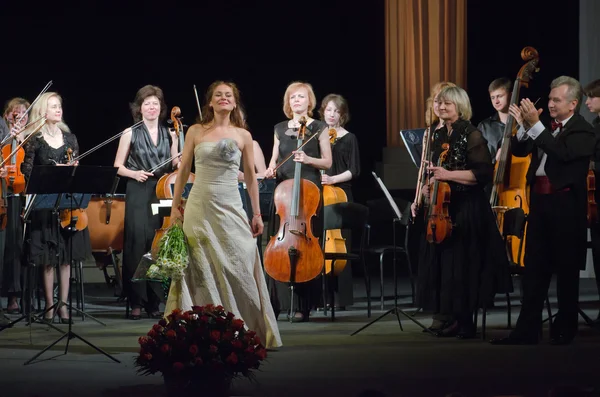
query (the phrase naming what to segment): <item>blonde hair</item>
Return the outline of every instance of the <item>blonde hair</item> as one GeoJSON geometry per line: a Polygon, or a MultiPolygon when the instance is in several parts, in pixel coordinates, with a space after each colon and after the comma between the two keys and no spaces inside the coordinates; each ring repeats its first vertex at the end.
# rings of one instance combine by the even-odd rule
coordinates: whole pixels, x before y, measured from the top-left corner
{"type": "Polygon", "coordinates": [[[26,99],[18,97],[12,99],[7,102],[4,109],[3,116],[4,120],[8,122],[8,117],[10,113],[14,111],[14,109],[18,107],[23,106],[27,109],[30,105],[30,104],[26,99]]]}
{"type": "Polygon", "coordinates": [[[459,87],[456,86],[452,87],[447,87],[442,90],[438,95],[438,100],[442,100],[451,102],[455,104],[459,119],[466,120],[470,120],[472,116],[472,110],[469,97],[465,90],[459,87]]]}
{"type": "Polygon", "coordinates": [[[429,127],[431,121],[433,125],[440,121],[438,117],[433,111],[433,100],[444,88],[449,87],[456,87],[455,83],[444,81],[436,83],[431,89],[430,94],[426,101],[425,123],[429,127]]]}
{"type": "Polygon", "coordinates": [[[311,84],[303,82],[294,82],[289,84],[284,94],[283,109],[284,114],[290,119],[294,118],[293,117],[293,112],[290,105],[290,100],[289,98],[292,92],[293,92],[299,88],[305,88],[308,94],[309,104],[307,112],[308,116],[312,117],[314,108],[316,107],[316,97],[313,90],[311,84]]]}
{"type": "MultiPolygon", "coordinates": [[[[47,116],[46,115],[48,108],[48,102],[51,97],[57,97],[62,106],[62,98],[58,93],[54,92],[46,92],[40,97],[31,110],[30,122],[33,122],[47,116]]],[[[64,132],[70,132],[69,128],[63,120],[56,125],[60,130],[64,132]]],[[[40,123],[36,123],[25,132],[25,136],[29,135],[40,123]]],[[[47,125],[43,125],[42,130],[47,129],[47,125]]]]}

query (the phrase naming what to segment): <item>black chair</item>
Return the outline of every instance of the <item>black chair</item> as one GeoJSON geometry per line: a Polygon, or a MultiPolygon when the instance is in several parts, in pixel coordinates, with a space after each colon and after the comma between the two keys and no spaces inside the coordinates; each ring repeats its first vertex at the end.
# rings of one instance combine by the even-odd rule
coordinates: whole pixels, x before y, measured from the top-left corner
{"type": "MultiPolygon", "coordinates": [[[[370,280],[368,280],[368,274],[365,259],[365,248],[367,244],[368,232],[367,234],[368,226],[367,222],[369,213],[369,209],[362,204],[347,202],[329,205],[323,207],[324,230],[323,231],[323,248],[325,245],[326,230],[345,229],[351,231],[352,241],[359,241],[357,252],[353,252],[352,247],[346,247],[347,253],[328,252],[324,249],[324,256],[325,260],[331,260],[332,269],[335,269],[335,261],[344,260],[348,261],[346,266],[350,266],[350,261],[361,260],[365,273],[365,281],[368,305],[368,315],[370,318],[370,280]]],[[[324,314],[327,315],[327,293],[329,292],[331,311],[331,320],[335,321],[335,304],[334,300],[335,286],[334,287],[335,276],[333,270],[326,275],[324,266],[322,279],[323,287],[323,294],[324,314]]]]}
{"type": "MultiPolygon", "coordinates": [[[[408,273],[411,286],[411,293],[412,303],[414,306],[415,300],[415,285],[411,257],[409,249],[410,221],[410,202],[405,201],[397,202],[398,207],[403,210],[402,216],[402,220],[397,220],[395,215],[391,209],[386,199],[379,204],[380,200],[373,201],[368,204],[372,215],[369,220],[370,231],[375,233],[382,227],[386,228],[384,233],[388,237],[399,236],[401,243],[396,243],[388,239],[380,244],[369,244],[366,254],[379,256],[380,292],[380,304],[381,310],[384,310],[384,301],[385,297],[384,288],[384,260],[387,254],[404,256],[407,266],[408,273]],[[374,209],[381,211],[378,215],[374,209]],[[391,225],[391,230],[387,228],[391,225]]],[[[369,241],[373,241],[372,236],[369,241]]]]}

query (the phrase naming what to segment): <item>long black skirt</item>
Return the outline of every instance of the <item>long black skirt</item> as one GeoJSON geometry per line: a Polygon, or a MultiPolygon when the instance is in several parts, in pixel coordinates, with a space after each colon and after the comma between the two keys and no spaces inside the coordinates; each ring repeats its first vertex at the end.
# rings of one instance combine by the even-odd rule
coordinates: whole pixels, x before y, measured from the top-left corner
{"type": "Polygon", "coordinates": [[[4,262],[1,287],[2,295],[4,296],[13,295],[21,292],[21,270],[23,254],[23,224],[21,215],[24,207],[24,196],[11,196],[7,198],[8,207],[7,216],[7,225],[5,231],[5,245],[3,258],[4,262]]]}
{"type": "Polygon", "coordinates": [[[424,239],[421,245],[418,274],[417,302],[419,307],[439,314],[458,315],[468,314],[481,307],[492,299],[495,293],[511,291],[512,287],[509,274],[508,259],[503,240],[496,224],[495,217],[483,190],[475,187],[467,191],[452,192],[450,210],[453,226],[451,237],[439,244],[428,243],[424,239]]]}
{"type": "Polygon", "coordinates": [[[143,256],[150,251],[156,230],[161,227],[161,220],[159,215],[152,215],[151,204],[160,202],[156,196],[156,187],[158,180],[150,177],[146,182],[141,183],[131,179],[127,180],[125,203],[125,216],[123,262],[123,281],[124,291],[132,308],[145,307],[147,311],[157,311],[160,303],[158,287],[155,282],[141,281],[131,282],[135,272],[143,256]]]}

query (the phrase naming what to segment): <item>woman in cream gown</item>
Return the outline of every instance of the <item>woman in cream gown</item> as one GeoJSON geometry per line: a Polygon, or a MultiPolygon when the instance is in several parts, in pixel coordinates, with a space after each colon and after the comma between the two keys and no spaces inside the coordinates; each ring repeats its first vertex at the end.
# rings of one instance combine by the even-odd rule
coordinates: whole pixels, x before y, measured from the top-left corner
{"type": "Polygon", "coordinates": [[[190,262],[181,281],[172,283],[165,311],[166,316],[176,309],[188,310],[195,305],[201,306],[209,304],[220,305],[245,322],[248,329],[255,331],[266,348],[280,347],[282,343],[274,313],[272,308],[255,238],[263,233],[263,223],[259,209],[258,184],[254,173],[252,136],[245,129],[239,106],[239,92],[235,84],[217,81],[208,88],[203,113],[205,117],[202,122],[189,128],[174,193],[171,215],[172,222],[183,217],[179,209],[184,186],[191,170],[192,161],[195,157],[195,181],[186,203],[183,227],[189,246],[190,262]],[[254,214],[250,226],[243,208],[237,184],[237,177],[242,155],[245,162],[245,178],[254,214]]]}

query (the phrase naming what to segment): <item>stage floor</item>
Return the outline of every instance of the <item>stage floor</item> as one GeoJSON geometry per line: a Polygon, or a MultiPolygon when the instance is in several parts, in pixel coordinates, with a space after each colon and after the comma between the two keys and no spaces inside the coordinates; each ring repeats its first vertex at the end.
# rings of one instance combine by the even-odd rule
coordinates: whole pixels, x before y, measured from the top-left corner
{"type": "MultiPolygon", "coordinates": [[[[460,392],[467,396],[525,395],[532,396],[546,396],[551,388],[563,385],[600,388],[600,331],[587,326],[581,318],[580,331],[574,343],[568,346],[550,346],[546,331],[542,344],[535,346],[493,346],[481,339],[467,340],[436,338],[423,333],[420,328],[405,317],[400,317],[404,331],[400,330],[396,317],[392,313],[355,336],[349,335],[368,322],[363,281],[355,279],[355,305],[348,310],[336,312],[336,321],[332,322],[320,312],[313,312],[309,323],[290,323],[281,318],[279,324],[284,346],[270,354],[257,376],[257,384],[244,379],[234,380],[232,396],[359,396],[362,391],[373,389],[382,393],[368,396],[444,396],[452,392],[460,392]]],[[[0,397],[65,396],[144,397],[165,395],[161,376],[138,376],[132,361],[138,349],[137,339],[148,332],[154,321],[147,318],[137,321],[126,320],[124,305],[116,302],[111,289],[103,285],[91,285],[86,290],[87,312],[107,324],[102,326],[90,319],[75,318],[73,331],[120,360],[118,365],[75,338],[64,356],[64,341],[41,356],[38,361],[25,366],[24,362],[62,335],[45,325],[35,324],[30,328],[21,323],[0,333],[0,397]]],[[[506,302],[503,296],[497,295],[495,307],[489,311],[487,319],[487,339],[507,334],[506,302]]],[[[598,315],[598,297],[593,279],[582,279],[580,299],[583,311],[595,320],[598,315]]],[[[400,284],[400,308],[410,313],[414,311],[409,294],[410,289],[406,281],[400,284]]],[[[385,312],[380,310],[378,286],[373,280],[373,320],[385,312]]],[[[391,281],[386,280],[386,310],[394,306],[391,281]]],[[[518,295],[513,293],[513,326],[520,310],[518,295]]],[[[419,312],[415,318],[429,326],[430,317],[419,312]]],[[[554,284],[551,293],[551,301],[556,304],[554,284]]],[[[62,329],[67,330],[67,325],[56,325],[62,329]]]]}

